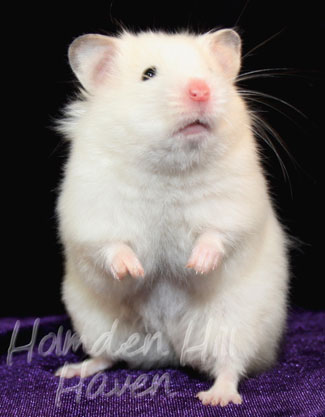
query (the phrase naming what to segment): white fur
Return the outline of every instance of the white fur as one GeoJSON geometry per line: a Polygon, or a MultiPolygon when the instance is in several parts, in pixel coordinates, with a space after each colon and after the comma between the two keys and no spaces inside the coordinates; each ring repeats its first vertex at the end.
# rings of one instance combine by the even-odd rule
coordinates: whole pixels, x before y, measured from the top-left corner
{"type": "Polygon", "coordinates": [[[63,300],[88,353],[100,336],[111,329],[114,320],[118,319],[115,347],[126,341],[131,334],[139,332],[142,344],[146,334],[158,332],[166,355],[158,355],[155,343],[147,355],[124,356],[131,366],[147,367],[177,364],[179,360],[217,377],[226,367],[241,375],[273,364],[286,317],[287,277],[286,239],[272,207],[259,160],[248,112],[231,79],[223,69],[209,39],[215,35],[168,34],[147,32],[135,35],[126,32],[116,39],[116,50],[107,70],[105,80],[70,105],[60,128],[71,141],[71,152],[66,167],[58,204],[59,229],[66,255],[66,271],[63,288],[63,300]],[[197,111],[185,103],[186,85],[191,78],[205,79],[211,90],[211,105],[203,117],[212,125],[212,133],[203,138],[188,141],[171,133],[197,116],[197,111]],[[202,276],[185,267],[197,240],[205,231],[215,231],[225,254],[216,270],[202,276]],[[142,278],[125,277],[120,282],[112,277],[109,269],[110,249],[115,242],[125,243],[131,247],[143,266],[146,275],[142,278]],[[157,68],[157,77],[141,82],[141,72],[153,65],[157,68]],[[188,351],[183,347],[186,336],[189,348],[205,342],[206,355],[202,361],[202,351],[188,351]]]}

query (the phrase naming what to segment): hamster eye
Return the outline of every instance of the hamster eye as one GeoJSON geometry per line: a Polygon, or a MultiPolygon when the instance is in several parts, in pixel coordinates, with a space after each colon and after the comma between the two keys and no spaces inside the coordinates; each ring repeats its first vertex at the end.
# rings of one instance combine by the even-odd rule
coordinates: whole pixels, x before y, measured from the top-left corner
{"type": "Polygon", "coordinates": [[[143,72],[142,77],[142,81],[144,81],[148,80],[156,75],[157,69],[156,71],[156,67],[151,67],[147,69],[143,72]]]}

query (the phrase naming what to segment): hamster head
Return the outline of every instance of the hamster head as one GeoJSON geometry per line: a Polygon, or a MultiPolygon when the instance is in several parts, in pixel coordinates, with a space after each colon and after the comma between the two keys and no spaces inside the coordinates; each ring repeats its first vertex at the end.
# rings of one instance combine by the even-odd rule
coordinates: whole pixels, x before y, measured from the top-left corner
{"type": "Polygon", "coordinates": [[[126,32],[117,37],[90,34],[82,36],[74,40],[69,49],[69,60],[72,68],[84,89],[84,100],[80,101],[74,119],[65,121],[72,127],[74,137],[82,136],[91,144],[100,148],[102,152],[114,153],[115,157],[127,158],[129,163],[133,161],[154,171],[184,171],[205,162],[212,155],[222,154],[230,144],[231,130],[235,128],[234,117],[238,118],[238,113],[242,107],[234,82],[240,68],[241,54],[241,43],[239,35],[233,30],[225,29],[200,35],[194,35],[186,33],[168,34],[160,32],[144,32],[137,34],[126,32]]]}

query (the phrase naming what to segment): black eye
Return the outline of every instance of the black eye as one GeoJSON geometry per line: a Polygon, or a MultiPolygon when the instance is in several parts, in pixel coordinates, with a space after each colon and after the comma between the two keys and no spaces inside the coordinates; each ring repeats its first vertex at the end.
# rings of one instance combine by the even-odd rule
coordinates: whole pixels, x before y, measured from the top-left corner
{"type": "Polygon", "coordinates": [[[147,69],[143,72],[142,76],[142,80],[144,81],[148,80],[156,75],[156,71],[157,71],[155,67],[151,67],[147,69]]]}

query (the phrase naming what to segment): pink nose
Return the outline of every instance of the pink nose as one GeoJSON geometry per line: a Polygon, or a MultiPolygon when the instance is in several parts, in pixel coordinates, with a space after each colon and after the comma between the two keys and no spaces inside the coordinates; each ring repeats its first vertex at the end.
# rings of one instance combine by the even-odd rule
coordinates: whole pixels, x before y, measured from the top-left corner
{"type": "Polygon", "coordinates": [[[210,90],[207,84],[204,80],[198,79],[192,79],[189,83],[188,88],[188,92],[191,99],[195,101],[201,101],[201,102],[209,100],[210,96],[210,90]]]}

